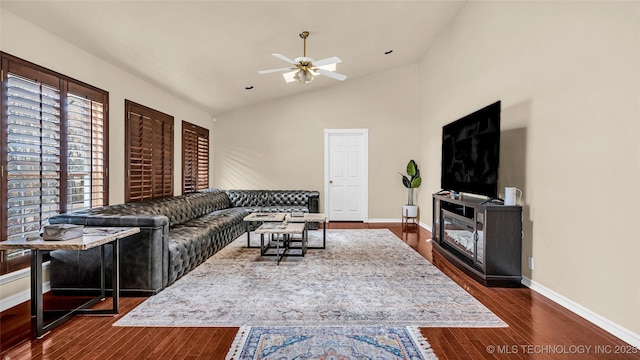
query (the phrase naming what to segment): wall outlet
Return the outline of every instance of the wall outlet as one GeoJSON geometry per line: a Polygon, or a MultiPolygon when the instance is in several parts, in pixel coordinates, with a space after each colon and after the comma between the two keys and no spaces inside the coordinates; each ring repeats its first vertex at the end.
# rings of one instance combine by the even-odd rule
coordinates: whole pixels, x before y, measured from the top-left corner
{"type": "Polygon", "coordinates": [[[530,256],[529,258],[528,256],[528,268],[531,270],[535,269],[534,268],[534,258],[530,256]]]}

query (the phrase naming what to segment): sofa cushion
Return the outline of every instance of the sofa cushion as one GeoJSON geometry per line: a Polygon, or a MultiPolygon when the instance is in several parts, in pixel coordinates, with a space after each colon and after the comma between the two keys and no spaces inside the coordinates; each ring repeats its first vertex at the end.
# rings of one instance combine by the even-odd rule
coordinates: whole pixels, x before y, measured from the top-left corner
{"type": "Polygon", "coordinates": [[[200,228],[181,225],[177,225],[169,231],[169,264],[168,283],[170,284],[206,260],[208,251],[213,235],[213,230],[209,228],[200,228]]]}
{"type": "Polygon", "coordinates": [[[216,211],[175,226],[169,230],[169,264],[168,283],[170,284],[190,271],[242,234],[244,230],[243,218],[248,213],[241,208],[230,208],[216,211]]]}

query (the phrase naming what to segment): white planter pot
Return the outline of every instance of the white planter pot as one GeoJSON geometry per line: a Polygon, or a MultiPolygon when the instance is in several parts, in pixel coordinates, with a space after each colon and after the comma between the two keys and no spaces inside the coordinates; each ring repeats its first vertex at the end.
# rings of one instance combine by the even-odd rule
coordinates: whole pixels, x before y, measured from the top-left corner
{"type": "Polygon", "coordinates": [[[418,206],[416,205],[403,205],[402,215],[406,217],[417,217],[418,210],[418,206]]]}

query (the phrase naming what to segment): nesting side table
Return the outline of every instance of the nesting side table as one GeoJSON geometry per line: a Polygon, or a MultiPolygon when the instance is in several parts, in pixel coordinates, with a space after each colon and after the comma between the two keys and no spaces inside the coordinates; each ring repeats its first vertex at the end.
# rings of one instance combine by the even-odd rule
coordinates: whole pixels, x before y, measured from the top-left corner
{"type": "MultiPolygon", "coordinates": [[[[36,335],[39,339],[49,330],[65,322],[77,314],[119,314],[119,274],[118,241],[124,238],[140,232],[140,228],[85,228],[85,236],[63,241],[45,241],[40,238],[34,240],[20,239],[0,242],[0,250],[21,249],[31,249],[31,315],[35,317],[36,335]],[[99,295],[76,308],[63,313],[60,317],[46,324],[44,322],[44,313],[42,284],[43,276],[42,251],[61,250],[86,250],[101,246],[101,289],[99,295]],[[112,287],[113,291],[112,298],[112,309],[88,309],[94,304],[106,298],[105,281],[106,273],[105,248],[108,245],[112,246],[112,287]]],[[[60,312],[58,311],[45,311],[49,312],[60,312]]]]}

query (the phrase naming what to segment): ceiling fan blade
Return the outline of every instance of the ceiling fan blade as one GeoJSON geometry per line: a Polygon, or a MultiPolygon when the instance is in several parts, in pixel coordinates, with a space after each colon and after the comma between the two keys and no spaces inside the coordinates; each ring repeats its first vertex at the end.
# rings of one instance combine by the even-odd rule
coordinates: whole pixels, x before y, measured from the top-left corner
{"type": "Polygon", "coordinates": [[[312,62],[315,67],[320,67],[326,65],[341,63],[343,61],[338,57],[334,57],[336,56],[324,59],[312,62]]]}
{"type": "Polygon", "coordinates": [[[323,69],[320,68],[316,70],[316,72],[322,75],[341,81],[345,80],[348,77],[345,75],[341,74],[330,71],[323,69]]]}
{"type": "Polygon", "coordinates": [[[296,81],[294,77],[298,70],[295,70],[290,72],[282,74],[282,75],[287,84],[288,83],[296,81]]]}
{"type": "Polygon", "coordinates": [[[280,68],[276,69],[262,70],[258,71],[259,74],[266,74],[278,72],[287,71],[291,70],[291,68],[280,68]]]}
{"type": "Polygon", "coordinates": [[[295,61],[281,54],[273,53],[272,55],[277,58],[294,65],[297,63],[295,61]]]}

